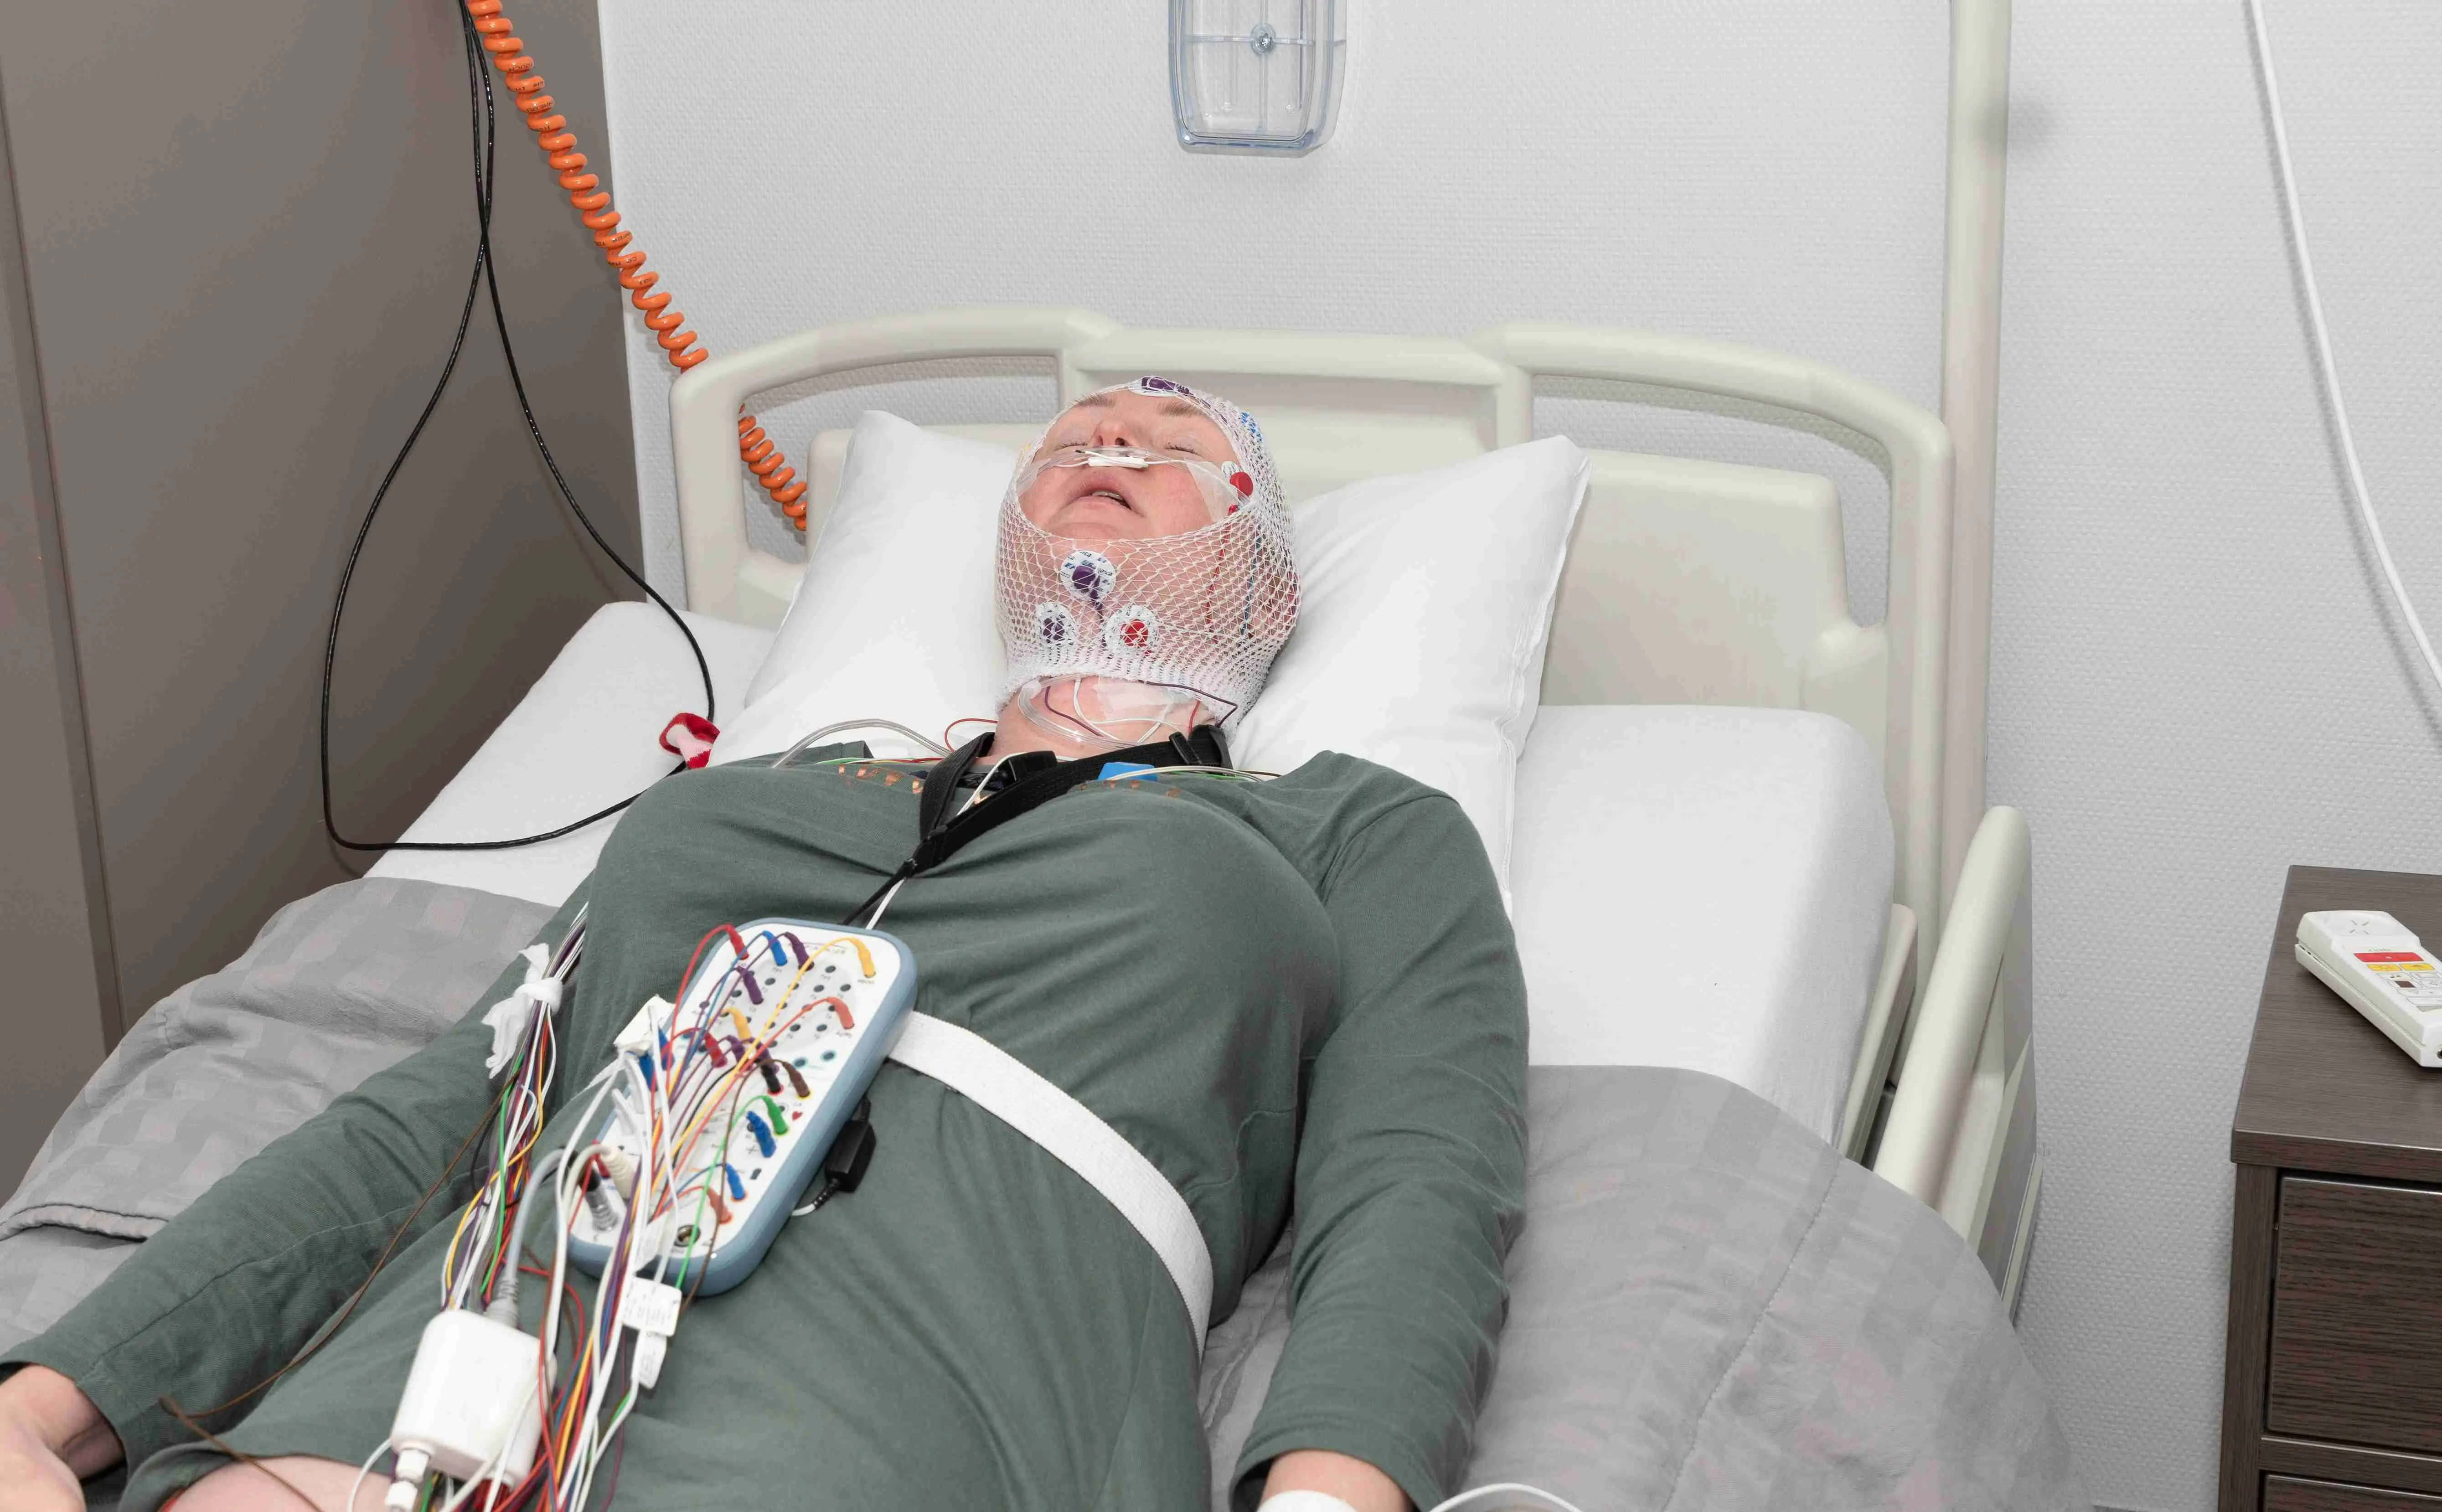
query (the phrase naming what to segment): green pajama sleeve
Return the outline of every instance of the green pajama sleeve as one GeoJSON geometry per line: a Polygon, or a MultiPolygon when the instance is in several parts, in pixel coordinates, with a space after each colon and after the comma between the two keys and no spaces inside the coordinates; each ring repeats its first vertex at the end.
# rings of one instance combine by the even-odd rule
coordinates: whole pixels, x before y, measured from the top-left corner
{"type": "MultiPolygon", "coordinates": [[[[428,1046],[374,1076],[215,1183],[53,1327],[0,1357],[0,1371],[23,1363],[47,1366],[73,1379],[113,1425],[131,1465],[193,1435],[162,1405],[165,1395],[213,1429],[224,1428],[246,1409],[201,1417],[281,1369],[366,1279],[393,1235],[498,1096],[485,1070],[491,1037],[480,1009],[509,994],[525,977],[520,959],[463,1017],[428,1046]]],[[[460,1206],[467,1195],[466,1161],[398,1238],[399,1252],[460,1206]]],[[[542,939],[559,940],[583,896],[584,888],[543,927],[542,939]]]]}
{"type": "Polygon", "coordinates": [[[1526,1003],[1513,934],[1479,838],[1454,800],[1433,792],[1408,799],[1379,815],[1334,858],[1319,890],[1335,929],[1339,954],[1338,987],[1327,1031],[1310,1066],[1296,1175],[1290,1336],[1239,1464],[1235,1505],[1252,1508],[1267,1461],[1293,1448],[1329,1449],[1368,1461],[1392,1477],[1419,1507],[1431,1507],[1451,1490],[1468,1463],[1476,1412],[1490,1380],[1507,1296],[1503,1261],[1522,1216],[1526,1003]]]}

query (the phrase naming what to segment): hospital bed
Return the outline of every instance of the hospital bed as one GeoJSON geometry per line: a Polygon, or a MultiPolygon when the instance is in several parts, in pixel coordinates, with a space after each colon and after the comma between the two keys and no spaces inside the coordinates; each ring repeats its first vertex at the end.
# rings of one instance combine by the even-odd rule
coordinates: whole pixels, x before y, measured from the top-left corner
{"type": "MultiPolygon", "coordinates": [[[[1882,625],[1858,626],[1849,609],[1837,501],[1827,479],[1777,469],[1599,450],[1560,582],[1536,725],[1520,772],[1513,902],[1529,985],[1534,1064],[1686,1066],[1743,1084],[1935,1209],[1970,1242],[2013,1307],[2021,1284],[2040,1183],[2032,1033],[2029,847],[2024,820],[2006,809],[1982,817],[1946,901],[1941,886],[1942,707],[1953,528],[1952,447],[1940,420],[1870,385],[1799,358],[1699,340],[1545,324],[1503,326],[1462,339],[1128,328],[1074,309],[945,310],[818,329],[702,364],[673,390],[673,439],[688,602],[723,695],[735,701],[788,605],[802,568],[752,546],[734,437],[738,410],[955,363],[959,371],[1050,371],[1062,400],[1152,371],[1225,392],[1261,416],[1291,503],[1377,473],[1434,465],[1528,439],[1536,383],[1562,378],[1643,402],[1707,403],[1832,437],[1875,462],[1889,478],[1889,608],[1882,625]],[[1598,766],[1605,778],[1591,811],[1570,773],[1598,766]]],[[[634,738],[689,696],[667,629],[640,606],[612,606],[589,626],[407,837],[518,832],[649,779],[656,756],[634,738]]],[[[584,873],[608,827],[522,852],[392,854],[373,869],[557,902],[584,873]]],[[[846,461],[847,431],[814,437],[809,526],[815,541],[846,461]]],[[[1036,428],[1014,423],[939,428],[1015,446],[1036,428]]]]}
{"type": "MultiPolygon", "coordinates": [[[[1231,394],[1261,415],[1293,502],[1377,472],[1440,464],[1527,438],[1536,379],[1604,382],[1639,400],[1706,397],[1838,438],[1885,466],[1890,479],[1890,607],[1884,624],[1861,628],[1850,614],[1837,501],[1828,480],[1785,470],[1599,450],[1562,577],[1536,726],[1520,771],[1514,888],[1538,1064],[1656,1064],[1707,1070],[1747,1086],[1935,1208],[1972,1243],[2013,1306],[2022,1280],[2039,1184],[2029,974],[2028,846],[2023,821],[2002,810],[1984,820],[1946,909],[1936,876],[1951,452],[1939,420],[1819,364],[1715,343],[1549,325],[1498,327],[1466,341],[1220,331],[1133,331],[1082,311],[968,309],[829,327],[707,363],[676,390],[673,419],[689,604],[722,698],[733,709],[793,594],[801,567],[751,546],[732,437],[737,408],[955,363],[1049,367],[1066,399],[1139,372],[1161,372],[1231,394]],[[1572,773],[1602,772],[1592,813],[1572,773]]],[[[522,831],[651,779],[661,754],[635,738],[692,694],[665,625],[641,605],[603,610],[408,834],[410,840],[522,831]]],[[[373,873],[455,883],[556,903],[583,877],[608,826],[508,853],[393,852],[373,873]]],[[[814,537],[839,483],[849,433],[815,437],[809,523],[814,537]]],[[[940,428],[1016,446],[1032,425],[940,428]]]]}

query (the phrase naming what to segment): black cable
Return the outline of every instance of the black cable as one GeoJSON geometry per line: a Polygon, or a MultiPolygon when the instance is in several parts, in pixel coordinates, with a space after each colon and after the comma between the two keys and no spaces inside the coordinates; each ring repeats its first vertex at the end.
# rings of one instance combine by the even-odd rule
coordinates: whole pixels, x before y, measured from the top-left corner
{"type": "Polygon", "coordinates": [[[561,498],[598,549],[668,617],[687,643],[696,662],[705,693],[705,720],[717,712],[713,683],[702,647],[676,610],[607,541],[580,505],[544,439],[523,386],[501,299],[489,240],[497,140],[495,103],[491,78],[472,20],[462,6],[452,6],[458,12],[468,70],[474,173],[479,239],[469,284],[444,368],[423,409],[373,497],[347,556],[333,602],[320,684],[319,752],[323,828],[333,845],[355,851],[460,851],[513,848],[563,836],[618,812],[634,802],[641,792],[555,829],[512,839],[456,842],[372,842],[348,839],[337,830],[333,808],[330,748],[332,685],[344,605],[360,556],[388,493],[450,383],[469,328],[478,294],[487,288],[496,329],[523,420],[561,498]]]}

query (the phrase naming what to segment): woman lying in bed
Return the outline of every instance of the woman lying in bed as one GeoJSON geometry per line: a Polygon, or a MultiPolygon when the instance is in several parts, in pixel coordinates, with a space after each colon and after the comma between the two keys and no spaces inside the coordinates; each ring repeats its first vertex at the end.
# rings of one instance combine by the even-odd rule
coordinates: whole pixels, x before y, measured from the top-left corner
{"type": "MultiPolygon", "coordinates": [[[[1450,798],[1364,761],[1327,754],[1270,782],[1195,773],[1084,785],[989,832],[900,888],[885,920],[920,963],[921,1011],[983,1034],[1085,1104],[1155,1163],[1191,1206],[1212,1260],[1216,1321],[1296,1212],[1293,1332],[1236,1473],[1236,1502],[1311,1489],[1368,1512],[1437,1503],[1462,1476],[1505,1303],[1503,1263],[1523,1188],[1524,994],[1512,938],[1479,839],[1450,798]]],[[[856,1193],[790,1225],[743,1285],[692,1304],[658,1382],[627,1421],[615,1493],[632,1507],[1203,1508],[1210,1483],[1196,1397],[1198,1342],[1162,1262],[1110,1203],[1051,1156],[939,1083],[890,1065],[871,1091],[878,1157],[856,1193]]],[[[237,1464],[171,1413],[227,1402],[282,1369],[363,1283],[397,1227],[493,1100],[483,1015],[471,1013],[425,1050],[374,1078],[219,1183],[51,1330],[4,1357],[25,1367],[0,1385],[0,1512],[64,1512],[82,1505],[76,1480],[128,1458],[130,1512],[250,1509],[346,1504],[356,1466],[382,1444],[434,1299],[450,1227],[432,1203],[334,1338],[242,1409],[210,1419],[237,1464]]],[[[1082,400],[1023,459],[1002,511],[998,594],[1013,689],[971,774],[1029,750],[1072,758],[1225,720],[1258,689],[1297,612],[1285,504],[1254,424],[1230,405],[1149,378],[1082,400]]],[[[899,867],[918,839],[920,767],[841,761],[723,764],[659,784],[633,807],[547,938],[589,905],[587,951],[560,1021],[563,1107],[643,1000],[668,992],[707,928],[763,916],[846,919],[899,867]]]]}

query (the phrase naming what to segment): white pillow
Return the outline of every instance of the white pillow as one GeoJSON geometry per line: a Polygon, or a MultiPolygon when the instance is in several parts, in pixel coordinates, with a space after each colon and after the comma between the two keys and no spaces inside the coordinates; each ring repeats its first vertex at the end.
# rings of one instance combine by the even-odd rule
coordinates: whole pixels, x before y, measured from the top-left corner
{"type": "Polygon", "coordinates": [[[1324,749],[1380,762],[1452,795],[1475,823],[1506,896],[1516,769],[1536,713],[1554,600],[1571,530],[1590,478],[1591,457],[1566,438],[1553,436],[1422,473],[1367,479],[1304,503],[1294,510],[1296,559],[1301,580],[1301,619],[1263,691],[1232,738],[1232,758],[1244,766],[1286,773],[1324,749]]]}
{"type": "MultiPolygon", "coordinates": [[[[1293,507],[1302,619],[1264,690],[1230,738],[1240,764],[1286,773],[1324,749],[1373,759],[1452,794],[1476,825],[1506,894],[1515,766],[1536,712],[1551,612],[1569,534],[1590,476],[1590,458],[1565,438],[1546,438],[1418,474],[1372,478],[1293,507]]],[[[840,484],[793,605],[737,719],[726,725],[712,756],[718,762],[779,752],[824,723],[884,716],[934,737],[953,719],[993,716],[1002,663],[993,622],[994,520],[1015,455],[995,446],[936,434],[878,411],[860,416],[840,484]]],[[[915,749],[884,734],[857,734],[881,753],[911,756],[915,749]]]]}
{"type": "MultiPolygon", "coordinates": [[[[1001,660],[993,604],[995,515],[1015,464],[1014,452],[987,443],[939,434],[881,411],[866,411],[856,423],[835,501],[810,548],[806,572],[769,653],[748,687],[745,708],[724,725],[712,757],[716,763],[780,752],[821,725],[864,717],[886,717],[937,739],[951,720],[994,716],[1001,660]]],[[[879,731],[854,734],[885,755],[913,756],[917,749],[879,731]]]]}

